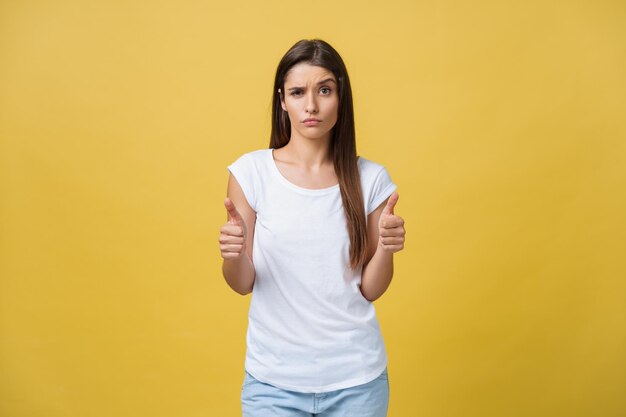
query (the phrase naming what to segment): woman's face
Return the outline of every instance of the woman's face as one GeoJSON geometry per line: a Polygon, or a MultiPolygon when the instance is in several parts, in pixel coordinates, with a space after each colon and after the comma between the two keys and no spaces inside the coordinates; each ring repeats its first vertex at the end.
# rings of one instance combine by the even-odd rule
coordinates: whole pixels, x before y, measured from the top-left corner
{"type": "Polygon", "coordinates": [[[293,66],[288,72],[284,84],[285,92],[284,99],[281,103],[283,110],[287,112],[291,123],[292,136],[296,134],[305,138],[314,139],[330,139],[331,132],[337,120],[339,98],[337,81],[332,72],[323,67],[311,65],[307,63],[300,63],[293,66]],[[310,118],[317,119],[319,122],[305,122],[310,118]]]}

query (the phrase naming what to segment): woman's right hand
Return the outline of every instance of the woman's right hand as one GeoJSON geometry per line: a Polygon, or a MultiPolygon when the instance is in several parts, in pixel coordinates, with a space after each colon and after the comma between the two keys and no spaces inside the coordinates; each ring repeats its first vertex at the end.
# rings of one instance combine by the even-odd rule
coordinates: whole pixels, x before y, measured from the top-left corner
{"type": "Polygon", "coordinates": [[[246,225],[231,199],[227,197],[224,201],[224,204],[228,213],[228,222],[221,227],[219,240],[220,244],[221,256],[225,259],[237,259],[243,255],[246,251],[247,229],[246,225]]]}

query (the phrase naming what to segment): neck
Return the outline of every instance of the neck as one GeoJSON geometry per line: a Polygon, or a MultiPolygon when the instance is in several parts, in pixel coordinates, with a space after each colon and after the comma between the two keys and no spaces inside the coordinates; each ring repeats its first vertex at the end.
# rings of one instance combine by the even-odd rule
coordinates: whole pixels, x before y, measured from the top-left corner
{"type": "Polygon", "coordinates": [[[299,165],[315,169],[333,162],[329,158],[330,134],[325,138],[310,139],[294,135],[292,135],[288,144],[283,147],[283,148],[293,162],[299,165]]]}

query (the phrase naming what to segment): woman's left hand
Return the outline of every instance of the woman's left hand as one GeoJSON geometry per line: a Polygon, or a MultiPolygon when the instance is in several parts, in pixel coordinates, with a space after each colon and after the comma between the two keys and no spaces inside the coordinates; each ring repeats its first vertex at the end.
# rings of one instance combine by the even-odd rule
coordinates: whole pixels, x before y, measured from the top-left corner
{"type": "Polygon", "coordinates": [[[379,229],[379,247],[385,251],[393,253],[400,251],[404,248],[404,235],[405,237],[404,221],[401,217],[394,214],[393,211],[399,197],[398,193],[394,191],[389,198],[387,203],[380,216],[378,225],[379,229]]]}

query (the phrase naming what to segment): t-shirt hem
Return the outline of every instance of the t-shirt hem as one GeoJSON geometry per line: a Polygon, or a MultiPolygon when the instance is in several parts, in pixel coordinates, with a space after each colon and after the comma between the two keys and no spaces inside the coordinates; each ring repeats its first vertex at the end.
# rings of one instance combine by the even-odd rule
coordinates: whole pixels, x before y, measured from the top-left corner
{"type": "Polygon", "coordinates": [[[394,183],[390,183],[380,195],[377,199],[372,202],[372,206],[369,210],[367,214],[371,214],[379,205],[389,197],[390,197],[393,192],[397,189],[397,185],[394,183]]]}
{"type": "Polygon", "coordinates": [[[387,362],[386,360],[382,367],[364,377],[356,378],[334,384],[319,386],[300,386],[278,383],[267,378],[252,371],[252,372],[247,368],[244,369],[247,372],[259,381],[284,390],[305,393],[322,393],[353,387],[371,382],[383,373],[387,366],[387,362]]]}

